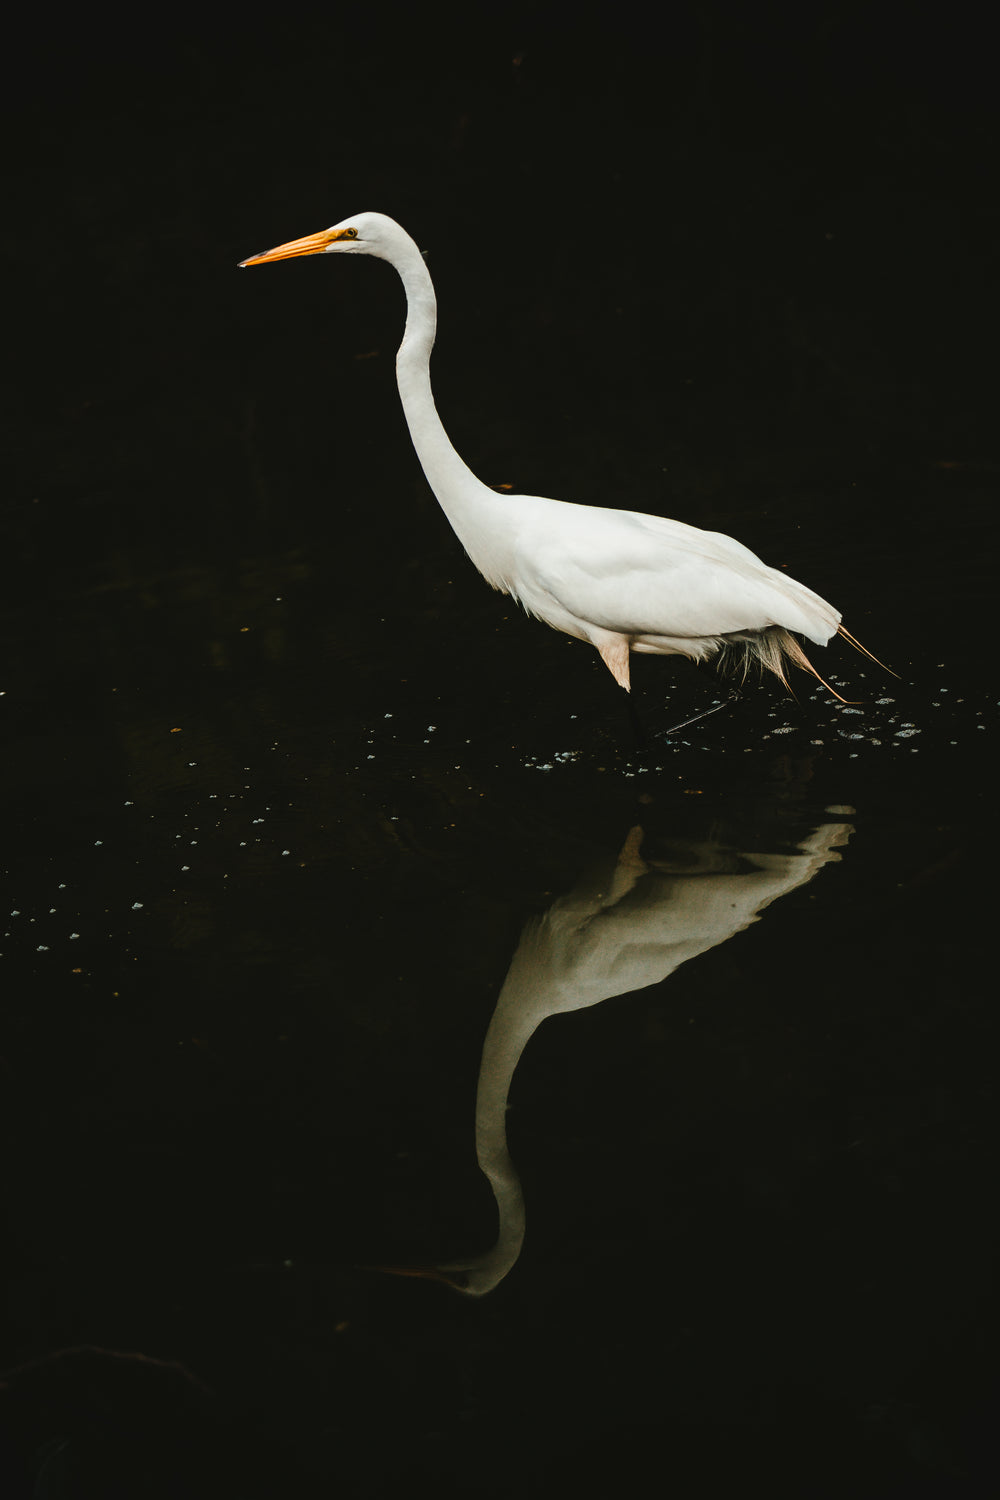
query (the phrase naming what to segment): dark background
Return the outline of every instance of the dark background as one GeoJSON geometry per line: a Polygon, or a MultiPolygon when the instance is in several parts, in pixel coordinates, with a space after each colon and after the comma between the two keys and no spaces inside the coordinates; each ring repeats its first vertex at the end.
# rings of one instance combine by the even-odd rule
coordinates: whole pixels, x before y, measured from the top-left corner
{"type": "Polygon", "coordinates": [[[563,1484],[635,1487],[649,1468],[687,1494],[761,1485],[816,1495],[970,1496],[994,1492],[991,909],[993,766],[990,756],[997,406],[996,76],[988,35],[959,7],[669,5],[665,7],[348,6],[49,17],[8,46],[6,65],[3,716],[6,911],[3,1076],[8,1226],[3,1459],[15,1494],[292,1493],[311,1485],[376,1496],[419,1482],[450,1493],[533,1494],[563,1484]],[[370,208],[398,217],[427,252],[441,302],[434,391],[455,445],[482,478],[537,494],[656,512],[731,533],[828,596],[901,683],[835,646],[820,667],[864,702],[855,730],[819,695],[795,704],[767,685],[682,746],[655,735],[712,700],[712,684],[680,663],[638,662],[636,696],[662,752],[638,774],[614,688],[597,659],[492,597],[465,561],[414,461],[393,384],[403,300],[385,265],[316,258],[237,273],[239,259],[370,208]],[[481,1305],[359,1266],[441,1259],[490,1241],[493,1209],[471,1153],[472,1090],[482,1035],[521,925],[642,819],[649,837],[756,839],[789,805],[812,827],[828,802],[856,807],[858,832],[840,865],[745,936],[652,991],[547,1027],[522,1063],[516,1145],[530,1203],[528,1248],[510,1280],[481,1305]],[[80,1345],[142,1354],[165,1365],[53,1354],[80,1345]],[[529,770],[569,750],[577,760],[559,777],[529,770]]]}

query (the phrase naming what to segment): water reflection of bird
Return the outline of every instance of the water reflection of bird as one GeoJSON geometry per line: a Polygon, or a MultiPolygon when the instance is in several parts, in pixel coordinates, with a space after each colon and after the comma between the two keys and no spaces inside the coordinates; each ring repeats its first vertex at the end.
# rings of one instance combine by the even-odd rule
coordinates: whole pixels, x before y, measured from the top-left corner
{"type": "Polygon", "coordinates": [[[598,871],[526,925],[508,971],[483,1046],[476,1101],[476,1147],[479,1166],[492,1185],[500,1226],[496,1243],[485,1255],[434,1268],[409,1269],[404,1273],[445,1282],[470,1296],[490,1292],[507,1274],[520,1254],[525,1232],[525,1207],[521,1184],[507,1146],[506,1109],[513,1074],[527,1042],[544,1019],[555,1014],[582,1009],[663,980],[686,961],[727,940],[756,921],[766,905],[811,880],[825,865],[837,859],[853,828],[838,821],[822,825],[789,852],[739,852],[714,840],[693,844],[667,860],[646,860],[641,856],[642,828],[632,828],[613,866],[598,871]]]}
{"type": "Polygon", "coordinates": [[[530,613],[557,629],[594,645],[618,684],[630,690],[630,652],[680,655],[699,661],[723,653],[744,670],[755,661],[787,683],[785,669],[789,662],[818,676],[792,632],[824,646],[836,632],[858,645],[840,624],[840,613],[810,589],[766,564],[732,537],[653,515],[573,504],[534,496],[498,494],[476,478],[454,449],[436,412],[428,367],[435,336],[437,308],[432,280],[415,242],[397,223],[382,214],[364,213],[323,231],[284,244],[240,263],[245,266],[318,253],[368,254],[388,261],[401,276],[407,299],[406,327],[396,364],[400,396],[414,446],[431,488],[474,564],[493,587],[512,596],[530,613]]]}

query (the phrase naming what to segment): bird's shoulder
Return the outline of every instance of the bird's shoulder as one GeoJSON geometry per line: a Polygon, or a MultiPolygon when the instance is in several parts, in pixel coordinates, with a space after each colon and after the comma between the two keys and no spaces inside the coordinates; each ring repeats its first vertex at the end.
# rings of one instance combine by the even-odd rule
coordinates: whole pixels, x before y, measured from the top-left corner
{"type": "Polygon", "coordinates": [[[599,572],[630,570],[662,572],[675,567],[688,567],[700,561],[715,566],[762,569],[766,566],[750,549],[724,533],[708,531],[678,520],[647,513],[590,506],[522,495],[523,511],[520,533],[525,554],[540,562],[547,558],[563,567],[568,564],[599,572]]]}

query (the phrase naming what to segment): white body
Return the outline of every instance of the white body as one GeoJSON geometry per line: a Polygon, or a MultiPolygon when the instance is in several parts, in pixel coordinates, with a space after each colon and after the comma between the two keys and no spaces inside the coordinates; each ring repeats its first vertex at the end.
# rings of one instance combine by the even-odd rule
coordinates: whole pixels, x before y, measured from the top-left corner
{"type": "Polygon", "coordinates": [[[399,392],[413,444],[431,488],[473,563],[493,587],[514,597],[527,611],[555,628],[595,646],[619,683],[629,689],[629,651],[683,655],[699,661],[734,641],[784,679],[783,656],[813,670],[788,631],[795,631],[824,646],[840,625],[840,612],[808,588],[770,567],[735,539],[658,516],[573,504],[535,496],[500,495],[478,480],[454,449],[438,417],[428,369],[436,331],[436,299],[430,275],[415,242],[393,219],[367,212],[313,236],[281,246],[243,264],[317,253],[365,253],[387,260],[398,272],[406,293],[408,317],[396,364],[399,392]]]}

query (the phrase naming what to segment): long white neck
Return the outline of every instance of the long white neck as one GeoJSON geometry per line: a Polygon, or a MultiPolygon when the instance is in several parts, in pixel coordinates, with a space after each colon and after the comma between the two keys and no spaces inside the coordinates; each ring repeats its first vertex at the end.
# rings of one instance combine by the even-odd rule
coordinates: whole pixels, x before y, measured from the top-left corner
{"type": "Polygon", "coordinates": [[[397,354],[396,368],[399,393],[411,438],[426,478],[452,526],[475,565],[493,586],[507,590],[513,564],[512,545],[514,520],[511,505],[477,479],[455,450],[442,424],[433,399],[429,367],[436,329],[437,305],[431,277],[415,242],[402,232],[390,258],[403,283],[407,301],[407,315],[403,340],[397,354]]]}

